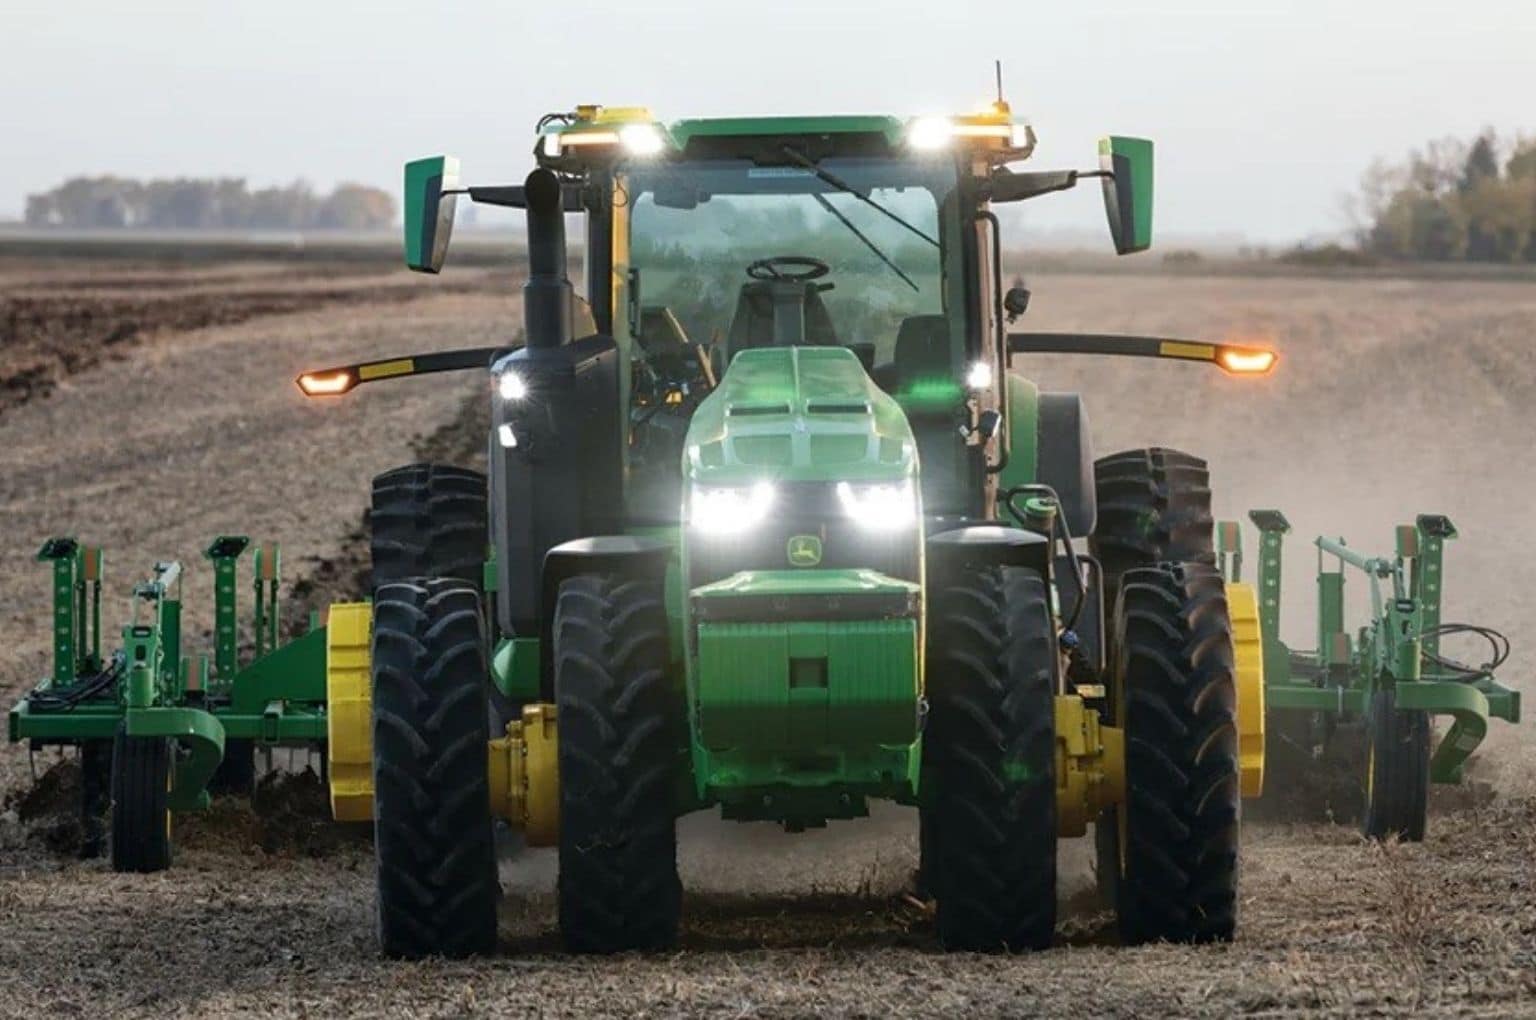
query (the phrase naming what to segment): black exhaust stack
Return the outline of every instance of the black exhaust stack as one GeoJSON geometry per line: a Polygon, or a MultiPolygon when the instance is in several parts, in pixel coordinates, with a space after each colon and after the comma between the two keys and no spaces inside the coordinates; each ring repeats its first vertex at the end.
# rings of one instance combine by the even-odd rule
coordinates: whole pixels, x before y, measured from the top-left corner
{"type": "Polygon", "coordinates": [[[529,276],[523,288],[526,344],[530,348],[551,348],[569,343],[572,339],[572,287],[567,277],[567,255],[562,188],[557,175],[540,167],[529,174],[525,182],[527,237],[529,276]]]}
{"type": "Polygon", "coordinates": [[[542,574],[545,556],[552,547],[570,540],[623,533],[622,416],[626,410],[619,406],[618,351],[611,335],[573,336],[575,294],[566,272],[565,210],[560,179],[548,169],[535,169],[525,181],[529,276],[523,288],[525,345],[498,360],[491,370],[498,376],[513,372],[521,382],[519,398],[504,398],[499,385],[492,387],[490,454],[491,528],[498,569],[497,613],[504,632],[530,638],[539,635],[542,615],[542,574]]]}

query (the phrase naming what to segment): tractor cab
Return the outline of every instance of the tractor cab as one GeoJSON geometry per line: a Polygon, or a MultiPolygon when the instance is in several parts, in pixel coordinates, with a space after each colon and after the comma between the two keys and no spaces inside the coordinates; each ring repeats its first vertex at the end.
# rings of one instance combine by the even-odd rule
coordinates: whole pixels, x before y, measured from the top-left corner
{"type": "Polygon", "coordinates": [[[981,512],[974,498],[985,480],[985,452],[963,430],[996,401],[989,393],[969,393],[961,386],[970,362],[997,359],[997,337],[987,313],[967,291],[978,264],[974,233],[965,226],[960,170],[952,152],[910,152],[863,133],[818,136],[802,124],[798,133],[773,136],[714,137],[708,148],[696,142],[674,159],[620,159],[611,169],[613,186],[626,208],[614,225],[614,337],[630,348],[632,444],[627,502],[641,517],[681,505],[678,474],[666,468],[683,462],[687,420],[744,352],[773,348],[843,348],[900,404],[926,403],[918,429],[931,469],[924,474],[930,507],[957,515],[981,512]],[[675,356],[692,347],[694,358],[675,356]],[[805,152],[826,153],[814,162],[805,152]]]}

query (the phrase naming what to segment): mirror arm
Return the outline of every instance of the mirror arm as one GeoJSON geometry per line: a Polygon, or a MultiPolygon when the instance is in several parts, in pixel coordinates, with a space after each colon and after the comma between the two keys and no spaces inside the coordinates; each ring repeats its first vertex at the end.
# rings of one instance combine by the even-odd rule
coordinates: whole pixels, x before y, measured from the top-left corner
{"type": "Polygon", "coordinates": [[[463,188],[463,193],[468,194],[473,203],[513,208],[524,208],[526,204],[522,186],[489,186],[475,187],[463,188]]]}
{"type": "MultiPolygon", "coordinates": [[[[525,209],[527,204],[523,185],[473,186],[444,192],[444,194],[465,194],[475,203],[510,208],[525,209]]],[[[563,210],[568,213],[578,213],[586,210],[581,185],[566,185],[562,190],[563,210]]]]}
{"type": "Polygon", "coordinates": [[[497,358],[522,345],[454,349],[326,368],[303,373],[294,381],[307,397],[340,396],[365,383],[409,376],[475,369],[487,370],[497,358]]]}
{"type": "Polygon", "coordinates": [[[1080,171],[1072,170],[1060,171],[1014,172],[1003,169],[996,172],[988,179],[985,200],[994,203],[1005,203],[1019,201],[1073,188],[1080,178],[1105,175],[1103,171],[1080,171]]]}
{"type": "Polygon", "coordinates": [[[1020,332],[1007,335],[1008,356],[1023,353],[1079,354],[1145,357],[1208,363],[1235,375],[1266,375],[1278,361],[1278,354],[1271,349],[1155,336],[1038,332],[1020,332]]]}

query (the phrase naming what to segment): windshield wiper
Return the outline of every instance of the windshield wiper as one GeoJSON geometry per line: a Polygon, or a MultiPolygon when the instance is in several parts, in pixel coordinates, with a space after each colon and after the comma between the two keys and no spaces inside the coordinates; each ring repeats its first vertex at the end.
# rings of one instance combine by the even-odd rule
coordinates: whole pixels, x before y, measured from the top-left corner
{"type": "Polygon", "coordinates": [[[921,230],[849,184],[840,177],[818,165],[792,146],[784,145],[782,150],[793,162],[808,170],[824,182],[839,190],[854,196],[864,203],[935,247],[940,247],[939,242],[921,230]]]}
{"type": "Polygon", "coordinates": [[[824,209],[835,217],[886,265],[902,279],[917,293],[920,289],[917,284],[869,238],[831,204],[824,195],[817,193],[812,196],[824,209]]]}

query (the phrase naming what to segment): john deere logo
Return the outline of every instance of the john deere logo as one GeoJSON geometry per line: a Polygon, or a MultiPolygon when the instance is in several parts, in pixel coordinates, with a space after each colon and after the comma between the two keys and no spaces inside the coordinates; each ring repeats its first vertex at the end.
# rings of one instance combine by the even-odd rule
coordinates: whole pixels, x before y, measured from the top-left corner
{"type": "Polygon", "coordinates": [[[796,567],[813,567],[819,564],[822,558],[822,544],[820,539],[813,535],[798,535],[790,538],[787,545],[787,554],[789,563],[796,567]]]}

